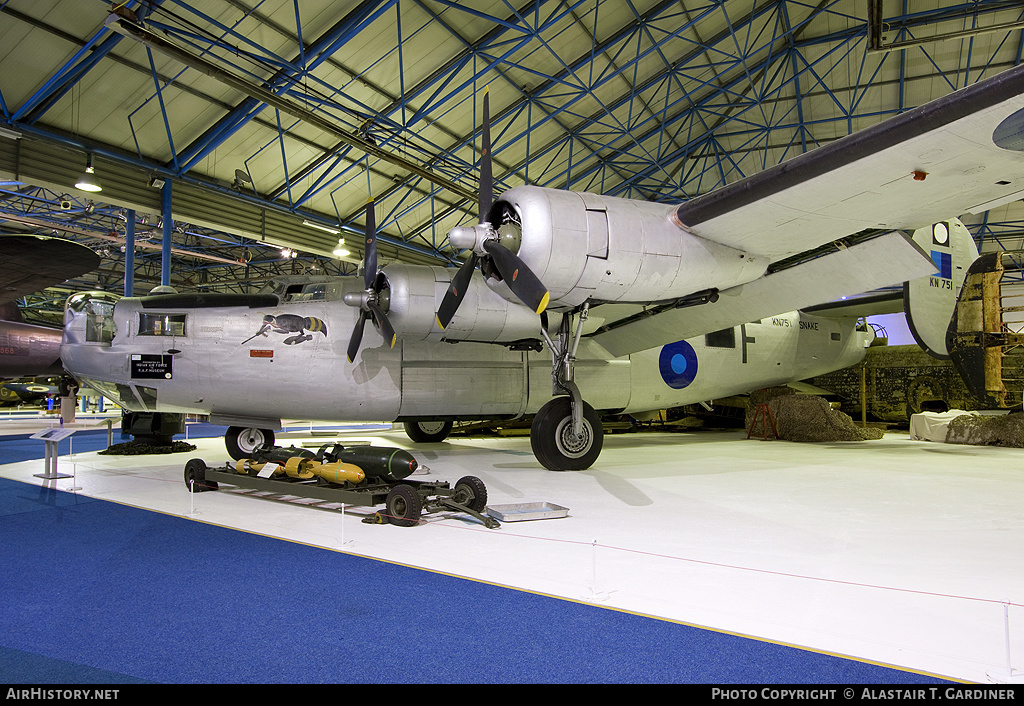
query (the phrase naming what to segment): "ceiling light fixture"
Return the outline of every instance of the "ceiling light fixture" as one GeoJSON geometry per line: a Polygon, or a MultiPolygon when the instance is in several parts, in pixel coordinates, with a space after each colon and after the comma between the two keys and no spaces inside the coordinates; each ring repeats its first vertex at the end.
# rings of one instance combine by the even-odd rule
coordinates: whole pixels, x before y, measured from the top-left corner
{"type": "Polygon", "coordinates": [[[308,220],[303,220],[303,225],[321,230],[332,234],[337,235],[341,232],[340,229],[337,229],[322,225],[308,220]]]}
{"type": "Polygon", "coordinates": [[[90,153],[87,158],[87,166],[85,171],[75,184],[75,187],[83,191],[92,192],[100,192],[102,189],[95,175],[95,171],[93,167],[92,154],[90,153]]]}

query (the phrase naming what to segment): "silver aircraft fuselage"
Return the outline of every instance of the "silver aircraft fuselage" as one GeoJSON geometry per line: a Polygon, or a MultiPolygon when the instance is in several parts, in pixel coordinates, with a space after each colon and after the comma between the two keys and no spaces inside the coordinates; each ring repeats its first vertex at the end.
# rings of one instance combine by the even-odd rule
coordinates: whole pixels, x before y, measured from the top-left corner
{"type": "MultiPolygon", "coordinates": [[[[61,354],[65,369],[81,382],[131,411],[172,412],[209,415],[214,423],[274,428],[281,420],[354,421],[508,418],[534,413],[553,396],[551,355],[545,350],[512,350],[500,344],[401,339],[393,349],[386,346],[374,326],[368,326],[358,358],[349,364],[345,350],[359,311],[340,300],[334,297],[285,296],[277,306],[250,308],[246,306],[162,307],[138,298],[106,299],[95,305],[83,299],[67,309],[61,354]]],[[[575,360],[575,379],[586,400],[597,410],[629,414],[712,400],[809,377],[852,365],[861,359],[871,334],[857,328],[855,319],[824,318],[793,312],[615,359],[584,335],[575,360]]],[[[357,278],[344,278],[343,290],[359,291],[357,278]]]]}

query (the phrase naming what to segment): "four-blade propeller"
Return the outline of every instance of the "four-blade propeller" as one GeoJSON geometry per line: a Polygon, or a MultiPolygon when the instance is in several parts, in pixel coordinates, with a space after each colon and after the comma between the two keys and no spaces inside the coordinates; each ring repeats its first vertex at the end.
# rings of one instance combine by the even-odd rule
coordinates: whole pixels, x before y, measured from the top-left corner
{"type": "MultiPolygon", "coordinates": [[[[478,203],[479,226],[454,228],[449,234],[449,241],[457,248],[470,250],[469,257],[453,277],[436,314],[438,326],[443,329],[448,326],[464,299],[475,269],[479,266],[487,276],[503,281],[517,298],[538,314],[544,311],[549,301],[549,291],[518,255],[503,245],[494,225],[488,221],[493,199],[493,181],[490,134],[489,97],[485,90],[483,102],[482,141],[478,203]]],[[[349,362],[353,362],[361,344],[366,319],[372,318],[389,346],[394,347],[397,336],[385,313],[382,300],[387,288],[386,278],[377,271],[377,257],[374,207],[372,200],[367,203],[366,226],[366,245],[364,257],[364,292],[345,294],[344,302],[361,310],[350,340],[347,353],[349,362]]]]}
{"type": "Polygon", "coordinates": [[[456,247],[472,249],[469,257],[452,279],[437,312],[437,323],[442,330],[448,326],[463,300],[475,268],[482,264],[485,271],[496,275],[529,308],[539,314],[546,308],[550,296],[547,289],[530,269],[518,256],[502,244],[493,225],[487,221],[493,198],[493,182],[491,154],[489,107],[489,96],[485,90],[483,102],[482,139],[478,209],[480,225],[470,228],[455,228],[449,234],[449,240],[456,247]]]}
{"type": "Polygon", "coordinates": [[[367,319],[372,317],[386,343],[393,348],[398,338],[381,305],[381,296],[386,288],[386,280],[377,272],[377,254],[374,204],[372,200],[367,202],[366,225],[366,237],[363,270],[365,292],[345,294],[344,300],[347,304],[358,307],[360,312],[347,349],[348,362],[353,362],[361,344],[364,326],[367,319]]]}

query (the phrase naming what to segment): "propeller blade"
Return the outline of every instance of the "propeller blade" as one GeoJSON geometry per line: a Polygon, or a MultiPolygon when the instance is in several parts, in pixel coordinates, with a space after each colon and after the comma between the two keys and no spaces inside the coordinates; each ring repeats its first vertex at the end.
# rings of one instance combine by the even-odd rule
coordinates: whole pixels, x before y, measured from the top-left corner
{"type": "Polygon", "coordinates": [[[449,287],[444,296],[436,315],[438,325],[442,330],[447,327],[460,305],[464,297],[476,265],[477,257],[474,252],[469,257],[452,279],[449,287]]]}
{"type": "Polygon", "coordinates": [[[483,99],[481,164],[480,168],[480,181],[478,199],[478,214],[480,223],[485,222],[493,200],[493,178],[492,171],[489,108],[489,93],[486,88],[483,99]]]}
{"type": "Polygon", "coordinates": [[[361,343],[365,322],[368,315],[365,311],[360,311],[358,319],[355,326],[348,346],[347,352],[348,362],[353,363],[359,349],[361,343]]]}
{"type": "Polygon", "coordinates": [[[525,304],[538,314],[544,311],[549,301],[549,291],[521,259],[515,254],[496,241],[486,239],[482,244],[504,281],[513,293],[525,304]]]}
{"type": "Polygon", "coordinates": [[[377,275],[377,254],[376,239],[375,214],[373,200],[367,201],[366,222],[366,228],[364,262],[363,266],[364,272],[364,289],[372,289],[377,275]]]}
{"type": "Polygon", "coordinates": [[[381,331],[381,334],[387,344],[392,348],[396,345],[397,336],[392,326],[384,313],[374,300],[367,301],[367,307],[373,316],[381,331]]]}

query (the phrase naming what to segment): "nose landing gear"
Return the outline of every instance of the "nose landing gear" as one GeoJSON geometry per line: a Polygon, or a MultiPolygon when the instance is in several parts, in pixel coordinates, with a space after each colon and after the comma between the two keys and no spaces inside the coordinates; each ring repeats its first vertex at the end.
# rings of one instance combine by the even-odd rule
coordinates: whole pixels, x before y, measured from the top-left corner
{"type": "Polygon", "coordinates": [[[600,418],[592,406],[583,401],[578,387],[573,380],[575,356],[584,324],[589,310],[589,304],[585,303],[581,307],[574,333],[572,329],[572,313],[563,313],[556,343],[547,333],[547,316],[542,314],[542,332],[552,353],[552,378],[554,399],[545,404],[535,416],[531,429],[531,445],[535,455],[544,467],[550,470],[585,470],[595,462],[603,447],[603,429],[600,418]]]}

